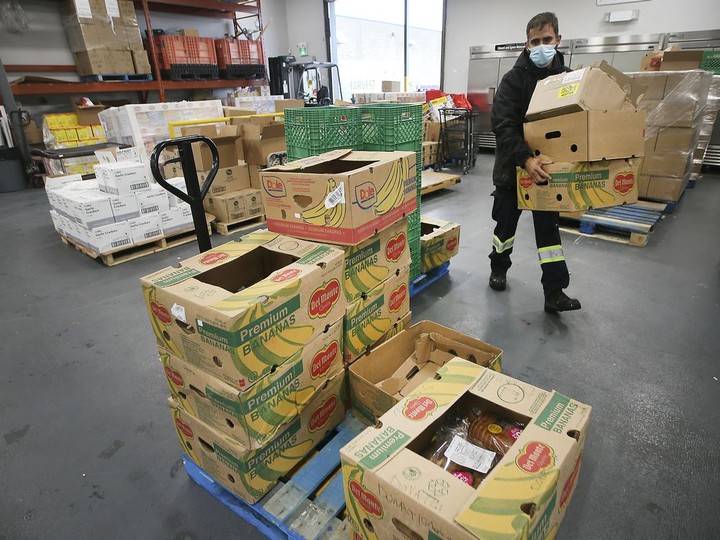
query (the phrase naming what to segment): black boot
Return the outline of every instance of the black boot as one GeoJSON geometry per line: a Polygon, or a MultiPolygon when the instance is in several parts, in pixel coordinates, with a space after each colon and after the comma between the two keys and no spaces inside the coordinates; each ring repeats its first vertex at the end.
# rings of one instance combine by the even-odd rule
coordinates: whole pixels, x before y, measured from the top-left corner
{"type": "Polygon", "coordinates": [[[489,286],[494,290],[498,291],[502,291],[506,289],[507,280],[505,272],[492,271],[489,279],[489,286]]]}
{"type": "Polygon", "coordinates": [[[568,297],[562,290],[557,290],[548,294],[545,299],[544,310],[549,313],[554,313],[577,310],[581,309],[581,303],[576,299],[568,297]]]}

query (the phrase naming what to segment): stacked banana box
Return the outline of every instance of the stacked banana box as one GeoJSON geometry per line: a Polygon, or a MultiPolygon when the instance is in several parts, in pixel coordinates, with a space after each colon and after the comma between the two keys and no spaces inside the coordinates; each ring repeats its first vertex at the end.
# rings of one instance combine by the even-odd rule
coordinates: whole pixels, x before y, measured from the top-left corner
{"type": "Polygon", "coordinates": [[[342,355],[343,326],[346,304],[342,288],[345,257],[341,249],[261,230],[144,277],[141,282],[151,324],[170,393],[168,405],[183,452],[230,491],[253,504],[272,488],[280,477],[289,472],[345,415],[345,385],[342,355]]]}
{"type": "Polygon", "coordinates": [[[645,138],[645,154],[639,175],[639,197],[650,199],[675,202],[679,200],[693,175],[699,173],[705,148],[710,135],[718,104],[716,100],[707,101],[713,80],[713,74],[700,70],[687,71],[662,71],[633,73],[634,80],[639,81],[648,88],[640,107],[647,111],[645,138]],[[696,151],[703,135],[704,145],[700,148],[701,154],[695,163],[696,151]]]}
{"type": "Polygon", "coordinates": [[[552,178],[547,185],[536,185],[525,170],[518,166],[517,173],[518,206],[523,209],[571,212],[638,202],[637,178],[644,147],[645,112],[637,109],[646,88],[602,61],[592,66],[546,78],[538,83],[532,96],[526,115],[528,122],[524,126],[525,139],[532,153],[553,162],[543,167],[552,178]]]}
{"type": "Polygon", "coordinates": [[[337,150],[260,171],[268,228],[281,234],[335,245],[344,251],[345,257],[342,279],[344,299],[347,303],[344,321],[344,359],[346,364],[351,364],[371,347],[402,327],[409,318],[409,275],[410,257],[407,216],[416,209],[416,152],[376,152],[337,150]]]}
{"type": "Polygon", "coordinates": [[[421,223],[421,273],[426,274],[432,270],[441,266],[447,262],[459,252],[460,236],[460,224],[427,216],[423,216],[421,223]]]}

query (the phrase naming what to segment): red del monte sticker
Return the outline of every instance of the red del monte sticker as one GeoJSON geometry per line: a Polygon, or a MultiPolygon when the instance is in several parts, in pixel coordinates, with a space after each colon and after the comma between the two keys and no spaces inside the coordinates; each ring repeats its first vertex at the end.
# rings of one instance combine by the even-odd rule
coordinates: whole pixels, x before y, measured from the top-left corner
{"type": "Polygon", "coordinates": [[[339,348],[337,341],[333,341],[327,348],[319,352],[313,359],[311,365],[311,378],[315,379],[326,374],[338,356],[339,348]]]}
{"type": "Polygon", "coordinates": [[[315,290],[312,294],[309,301],[309,317],[314,318],[323,317],[327,315],[337,301],[340,295],[340,282],[336,279],[334,279],[323,286],[315,290]]]}
{"type": "Polygon", "coordinates": [[[184,381],[180,373],[173,369],[168,366],[164,366],[164,370],[167,376],[173,384],[177,387],[184,387],[184,381]]]}
{"type": "Polygon", "coordinates": [[[312,413],[308,428],[311,433],[317,431],[325,426],[336,409],[338,404],[338,400],[336,396],[332,396],[324,402],[312,413]]]}
{"type": "Polygon", "coordinates": [[[522,470],[531,474],[535,474],[552,467],[554,464],[554,452],[551,447],[543,443],[536,441],[528,442],[516,459],[516,465],[522,470]]]}
{"type": "Polygon", "coordinates": [[[180,418],[175,418],[175,422],[176,426],[182,433],[184,435],[188,438],[193,438],[194,436],[193,432],[189,425],[185,424],[180,418]]]}
{"type": "Polygon", "coordinates": [[[202,257],[199,262],[205,265],[212,265],[229,258],[229,254],[224,252],[209,252],[202,257]]]}
{"type": "Polygon", "coordinates": [[[388,240],[385,250],[385,255],[387,260],[392,261],[398,261],[402,255],[405,251],[407,243],[407,239],[405,233],[401,232],[396,236],[388,240]]]}
{"type": "Polygon", "coordinates": [[[437,401],[427,396],[422,396],[420,397],[411,399],[407,401],[403,411],[404,416],[411,420],[418,421],[422,420],[431,415],[438,407],[437,401]]]}
{"type": "Polygon", "coordinates": [[[403,284],[391,293],[389,303],[389,308],[391,312],[395,312],[399,310],[403,305],[407,297],[407,286],[403,284]]]}
{"type": "Polygon", "coordinates": [[[533,184],[532,178],[526,173],[523,173],[519,179],[519,183],[522,188],[527,189],[533,184]]]}
{"type": "Polygon", "coordinates": [[[152,312],[158,320],[160,320],[163,324],[167,325],[172,322],[172,318],[168,309],[160,304],[153,300],[150,304],[150,307],[152,312]]]}
{"type": "Polygon", "coordinates": [[[360,504],[366,512],[379,518],[383,517],[383,508],[378,498],[370,492],[365,490],[357,481],[353,480],[348,483],[349,490],[352,495],[360,504]]]}
{"type": "Polygon", "coordinates": [[[458,244],[458,238],[454,236],[454,237],[449,238],[446,243],[445,249],[448,251],[454,251],[458,244]]]}
{"type": "Polygon", "coordinates": [[[281,271],[276,275],[272,278],[272,281],[278,283],[290,280],[294,278],[300,274],[302,270],[290,268],[281,271]]]}
{"type": "Polygon", "coordinates": [[[613,187],[615,191],[625,196],[629,191],[631,191],[635,184],[635,176],[633,172],[624,172],[616,175],[614,179],[614,183],[613,187]]]}

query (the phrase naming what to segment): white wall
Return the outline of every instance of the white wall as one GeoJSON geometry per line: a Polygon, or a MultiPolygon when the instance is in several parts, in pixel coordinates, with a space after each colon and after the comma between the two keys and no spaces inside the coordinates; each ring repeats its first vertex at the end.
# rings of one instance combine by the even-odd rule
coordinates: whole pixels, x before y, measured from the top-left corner
{"type": "Polygon", "coordinates": [[[558,17],[560,33],[565,38],[583,38],[614,35],[658,33],[718,29],[720,25],[720,8],[717,0],[656,0],[607,6],[597,6],[595,0],[549,0],[539,3],[534,0],[447,0],[447,18],[444,81],[444,90],[450,92],[465,92],[467,88],[467,72],[470,46],[525,41],[525,26],[528,20],[540,11],[554,11],[558,17]],[[607,23],[602,20],[605,12],[631,9],[640,10],[639,19],[628,23],[607,23]]]}
{"type": "Polygon", "coordinates": [[[289,45],[292,54],[301,60],[298,55],[297,44],[301,42],[306,42],[308,46],[308,57],[315,57],[317,61],[328,61],[325,34],[324,0],[286,0],[287,24],[289,45]]]}

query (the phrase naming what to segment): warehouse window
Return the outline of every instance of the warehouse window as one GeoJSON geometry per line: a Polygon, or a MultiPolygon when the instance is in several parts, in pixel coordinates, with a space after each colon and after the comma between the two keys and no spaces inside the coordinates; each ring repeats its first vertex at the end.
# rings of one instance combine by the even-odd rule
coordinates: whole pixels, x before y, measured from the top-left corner
{"type": "Polygon", "coordinates": [[[353,0],[337,0],[329,4],[332,57],[339,67],[344,100],[349,100],[355,92],[382,92],[382,81],[399,81],[400,89],[404,90],[404,79],[407,75],[407,91],[414,91],[440,87],[443,11],[443,0],[367,0],[360,2],[353,0]],[[405,39],[405,10],[406,2],[408,26],[407,43],[405,39]],[[405,73],[405,53],[407,49],[407,74],[405,73]]]}

